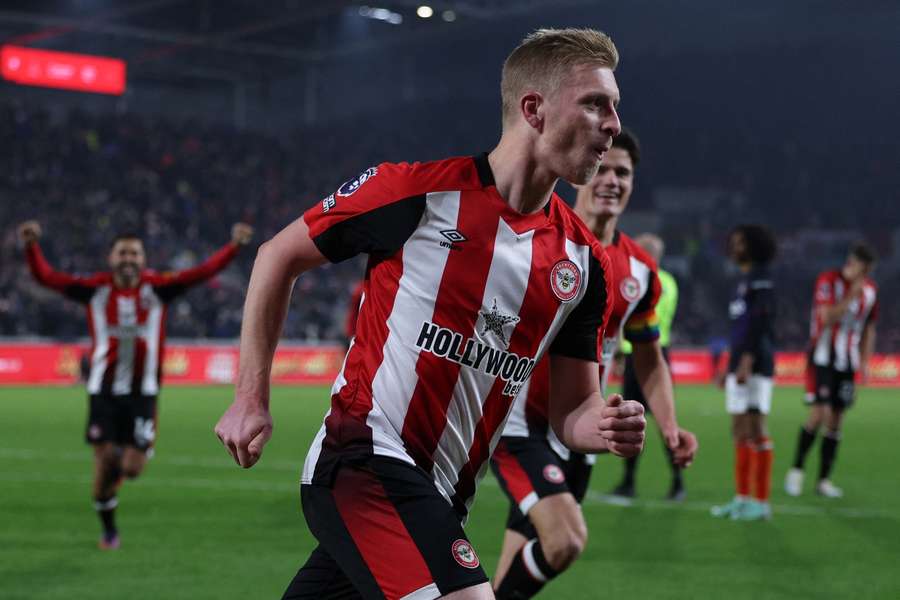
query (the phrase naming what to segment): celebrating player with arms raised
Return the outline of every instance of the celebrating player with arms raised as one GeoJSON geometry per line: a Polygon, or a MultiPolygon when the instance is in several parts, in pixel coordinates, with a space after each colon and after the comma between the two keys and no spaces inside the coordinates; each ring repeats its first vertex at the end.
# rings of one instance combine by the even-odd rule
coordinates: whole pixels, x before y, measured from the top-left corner
{"type": "Polygon", "coordinates": [[[296,276],[320,264],[366,253],[369,258],[355,337],[333,388],[331,409],[309,452],[302,476],[301,498],[308,525],[319,544],[286,591],[284,598],[493,598],[491,588],[462,526],[515,396],[542,357],[549,354],[554,388],[548,419],[564,445],[579,452],[611,451],[628,457],[641,450],[645,423],[641,405],[615,397],[603,402],[598,374],[598,336],[612,304],[608,258],[589,230],[552,190],[560,177],[579,185],[591,181],[620,126],[616,110],[619,95],[613,72],[619,57],[609,37],[593,30],[542,30],[531,35],[507,58],[502,75],[503,133],[491,154],[426,163],[377,165],[345,184],[261,247],[252,275],[244,313],[238,383],[234,402],[216,425],[216,434],[241,467],[255,464],[273,428],[268,406],[270,366],[296,276]]]}
{"type": "Polygon", "coordinates": [[[42,230],[37,222],[29,221],[19,226],[19,236],[25,246],[27,261],[33,275],[38,282],[86,306],[92,344],[87,390],[91,399],[86,435],[87,442],[93,446],[95,459],[94,502],[104,530],[99,544],[102,549],[118,549],[119,539],[114,517],[118,502],[116,494],[124,476],[134,480],[142,471],[156,436],[156,405],[160,387],[167,304],[190,287],[211,277],[227,266],[237,253],[239,246],[249,243],[253,228],[240,222],[232,227],[232,240],[199,266],[179,272],[160,274],[145,270],[145,255],[142,240],[135,234],[119,235],[113,240],[108,257],[110,271],[87,276],[77,276],[55,271],[45,259],[38,243],[42,230]]]}

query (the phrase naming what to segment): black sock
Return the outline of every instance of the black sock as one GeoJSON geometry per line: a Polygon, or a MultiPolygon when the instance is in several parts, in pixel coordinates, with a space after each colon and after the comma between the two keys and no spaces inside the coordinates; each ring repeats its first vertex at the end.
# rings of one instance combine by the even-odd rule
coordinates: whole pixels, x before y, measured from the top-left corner
{"type": "Polygon", "coordinates": [[[682,471],[683,469],[675,463],[674,452],[664,441],[663,446],[672,471],[672,491],[683,489],[682,471]]]}
{"type": "Polygon", "coordinates": [[[94,505],[102,524],[105,536],[108,538],[115,536],[117,532],[115,524],[115,510],[118,504],[117,497],[114,496],[110,498],[100,499],[95,499],[94,505]]]}
{"type": "Polygon", "coordinates": [[[622,484],[626,486],[633,487],[634,485],[635,474],[638,462],[638,456],[635,456],[624,459],[624,474],[622,484]]]}
{"type": "Polygon", "coordinates": [[[835,460],[840,439],[840,432],[828,432],[823,435],[821,450],[821,458],[819,480],[828,479],[832,470],[833,466],[835,460]]]}
{"type": "Polygon", "coordinates": [[[806,456],[809,450],[815,441],[816,433],[815,429],[812,432],[808,431],[805,427],[801,427],[798,439],[794,462],[794,468],[803,469],[806,456]]]}
{"type": "Polygon", "coordinates": [[[503,579],[499,584],[495,593],[497,600],[525,600],[533,597],[540,591],[547,582],[558,575],[545,559],[538,539],[532,539],[516,555],[509,569],[503,579]]]}

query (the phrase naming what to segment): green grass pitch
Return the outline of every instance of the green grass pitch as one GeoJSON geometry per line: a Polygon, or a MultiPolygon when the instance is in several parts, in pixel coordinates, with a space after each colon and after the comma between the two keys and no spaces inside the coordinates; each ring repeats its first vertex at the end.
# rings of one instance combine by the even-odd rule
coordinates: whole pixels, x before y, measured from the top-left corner
{"type": "MultiPolygon", "coordinates": [[[[82,442],[86,404],[83,389],[0,388],[0,599],[252,599],[277,598],[314,545],[300,513],[297,484],[302,459],[326,409],[327,390],[319,388],[278,388],[272,393],[276,432],[259,465],[245,472],[230,462],[211,429],[231,398],[229,388],[167,388],[160,399],[160,435],[156,453],[142,478],[123,486],[118,514],[123,547],[117,552],[100,552],[94,547],[100,529],[90,503],[91,462],[89,448],[82,442]]],[[[776,448],[773,501],[776,515],[771,522],[741,523],[716,520],[707,515],[710,504],[727,500],[732,494],[732,450],[720,391],[710,387],[679,387],[678,402],[681,423],[699,434],[700,456],[686,475],[688,500],[675,506],[661,501],[669,481],[656,432],[649,436],[638,477],[639,499],[631,506],[608,505],[599,497],[619,479],[621,465],[611,457],[600,458],[584,510],[591,534],[586,551],[572,569],[546,588],[542,597],[555,599],[628,598],[718,598],[758,600],[769,598],[900,598],[900,481],[896,432],[900,417],[900,393],[863,389],[856,407],[848,416],[835,479],[846,491],[845,499],[826,501],[809,493],[797,499],[786,497],[780,487],[804,413],[798,388],[778,388],[770,425],[776,448]]],[[[507,505],[491,475],[481,485],[467,530],[489,574],[496,562],[507,505]]],[[[818,462],[818,445],[809,456],[808,483],[818,462]]]]}

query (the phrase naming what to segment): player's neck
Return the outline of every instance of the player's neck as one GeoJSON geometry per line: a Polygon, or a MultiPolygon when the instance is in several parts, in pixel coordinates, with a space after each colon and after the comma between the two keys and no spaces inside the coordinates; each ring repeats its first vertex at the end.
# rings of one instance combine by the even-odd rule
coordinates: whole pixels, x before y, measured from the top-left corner
{"type": "Polygon", "coordinates": [[[497,146],[487,157],[494,177],[497,190],[503,199],[515,210],[524,214],[530,214],[542,210],[549,200],[558,179],[555,175],[540,167],[534,157],[525,149],[529,147],[528,143],[514,141],[511,135],[504,135],[497,146]]]}
{"type": "Polygon", "coordinates": [[[603,217],[597,216],[595,219],[591,229],[594,234],[600,242],[602,246],[606,247],[613,243],[618,221],[618,217],[613,216],[603,217]]]}
{"type": "Polygon", "coordinates": [[[113,282],[115,287],[119,289],[133,289],[138,287],[139,282],[139,278],[133,278],[123,277],[116,273],[113,273],[113,282]]]}

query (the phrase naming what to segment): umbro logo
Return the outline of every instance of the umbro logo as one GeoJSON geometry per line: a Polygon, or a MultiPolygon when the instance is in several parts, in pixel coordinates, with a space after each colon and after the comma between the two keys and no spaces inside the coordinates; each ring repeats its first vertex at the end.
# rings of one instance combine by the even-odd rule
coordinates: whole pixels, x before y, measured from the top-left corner
{"type": "Polygon", "coordinates": [[[467,239],[460,231],[453,229],[439,231],[446,241],[441,241],[439,246],[453,250],[462,250],[462,248],[456,244],[467,241],[467,239]]]}

